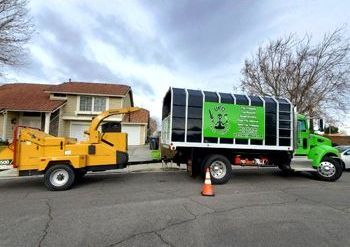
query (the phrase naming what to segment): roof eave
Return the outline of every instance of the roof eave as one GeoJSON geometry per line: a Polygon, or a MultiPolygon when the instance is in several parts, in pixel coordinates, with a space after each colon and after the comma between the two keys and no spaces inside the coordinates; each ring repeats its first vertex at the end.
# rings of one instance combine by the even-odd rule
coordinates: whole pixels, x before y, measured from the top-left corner
{"type": "Polygon", "coordinates": [[[33,109],[16,109],[10,108],[2,109],[0,112],[4,111],[7,110],[5,111],[20,112],[37,112],[52,113],[64,106],[66,103],[66,101],[64,102],[60,105],[56,107],[51,110],[47,110],[33,109]]]}
{"type": "Polygon", "coordinates": [[[118,97],[122,98],[126,97],[126,96],[128,92],[127,91],[125,95],[109,94],[103,94],[99,93],[101,94],[95,93],[83,93],[73,92],[57,91],[43,91],[46,93],[56,93],[72,95],[81,95],[98,96],[103,96],[114,97],[118,97]]]}

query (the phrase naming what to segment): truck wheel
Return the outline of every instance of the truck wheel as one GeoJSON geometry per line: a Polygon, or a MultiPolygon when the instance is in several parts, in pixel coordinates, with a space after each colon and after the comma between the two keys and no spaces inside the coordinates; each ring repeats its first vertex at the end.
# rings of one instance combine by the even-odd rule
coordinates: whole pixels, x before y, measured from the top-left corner
{"type": "Polygon", "coordinates": [[[215,184],[223,184],[227,182],[231,177],[232,169],[231,163],[229,161],[225,156],[221,155],[210,155],[205,161],[203,168],[203,172],[205,173],[206,169],[209,168],[212,183],[215,184]]]}
{"type": "Polygon", "coordinates": [[[343,171],[343,168],[341,164],[335,159],[331,157],[325,157],[322,161],[319,167],[317,168],[316,173],[317,177],[322,180],[327,181],[334,181],[338,180],[341,176],[343,171]]]}
{"type": "Polygon", "coordinates": [[[48,190],[55,191],[60,191],[70,189],[73,184],[75,180],[75,175],[74,171],[71,167],[67,165],[62,164],[60,165],[54,165],[49,168],[45,173],[44,178],[45,182],[44,183],[48,190]]]}

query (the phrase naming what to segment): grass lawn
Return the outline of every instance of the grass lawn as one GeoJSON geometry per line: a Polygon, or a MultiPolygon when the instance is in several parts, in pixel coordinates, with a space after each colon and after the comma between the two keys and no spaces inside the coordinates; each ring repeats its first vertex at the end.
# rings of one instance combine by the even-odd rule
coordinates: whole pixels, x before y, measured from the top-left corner
{"type": "Polygon", "coordinates": [[[153,160],[160,160],[161,156],[160,150],[151,150],[151,156],[153,160]]]}

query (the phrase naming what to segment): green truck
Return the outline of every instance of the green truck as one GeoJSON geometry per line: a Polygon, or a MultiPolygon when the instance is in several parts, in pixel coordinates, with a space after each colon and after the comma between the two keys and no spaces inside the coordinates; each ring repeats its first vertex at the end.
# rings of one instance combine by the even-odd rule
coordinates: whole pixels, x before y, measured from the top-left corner
{"type": "Polygon", "coordinates": [[[192,176],[203,174],[207,167],[210,171],[212,182],[216,184],[226,183],[230,179],[232,172],[232,165],[241,166],[277,167],[287,174],[296,171],[305,171],[314,173],[318,178],[327,181],[335,181],[341,177],[344,164],[329,139],[312,133],[308,126],[308,122],[305,117],[297,113],[295,108],[288,99],[273,97],[225,93],[176,88],[170,88],[163,100],[162,121],[161,152],[163,160],[187,164],[187,171],[192,176]]]}

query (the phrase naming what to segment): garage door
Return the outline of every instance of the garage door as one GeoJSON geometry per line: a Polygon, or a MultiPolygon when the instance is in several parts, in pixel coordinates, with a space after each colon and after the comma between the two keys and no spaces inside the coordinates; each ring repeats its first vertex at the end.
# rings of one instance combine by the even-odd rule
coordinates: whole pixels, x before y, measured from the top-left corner
{"type": "Polygon", "coordinates": [[[140,145],[140,126],[134,125],[122,125],[122,132],[127,133],[128,133],[128,145],[140,145]]]}
{"type": "Polygon", "coordinates": [[[70,137],[75,138],[79,141],[85,140],[87,137],[84,133],[85,130],[89,130],[88,129],[90,125],[87,123],[76,123],[72,122],[70,128],[70,137]]]}

